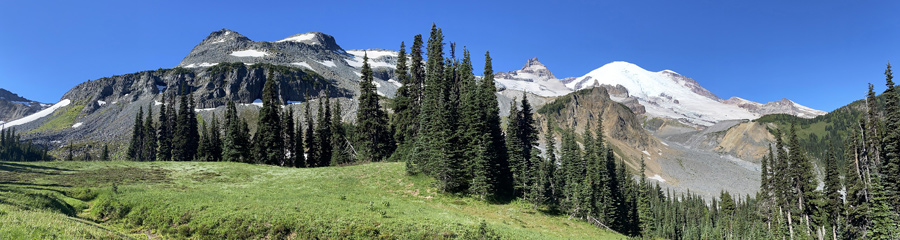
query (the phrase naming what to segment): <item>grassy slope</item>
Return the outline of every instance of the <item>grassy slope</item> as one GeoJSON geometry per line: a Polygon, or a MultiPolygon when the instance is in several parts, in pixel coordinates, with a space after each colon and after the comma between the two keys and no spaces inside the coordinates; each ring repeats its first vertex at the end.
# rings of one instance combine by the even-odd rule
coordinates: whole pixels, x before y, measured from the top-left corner
{"type": "Polygon", "coordinates": [[[518,201],[505,204],[489,204],[469,198],[436,193],[429,178],[405,176],[403,163],[375,163],[356,166],[309,169],[299,169],[231,163],[169,162],[74,162],[0,163],[0,220],[7,222],[14,219],[16,224],[0,226],[0,236],[19,236],[30,238],[48,236],[110,238],[126,234],[131,237],[200,238],[275,238],[282,237],[303,239],[313,237],[338,238],[428,238],[479,237],[482,233],[495,234],[507,239],[583,239],[622,238],[615,234],[603,231],[586,223],[533,210],[530,205],[518,201]],[[102,223],[98,225],[80,219],[90,219],[102,223]],[[118,192],[113,194],[113,182],[118,192]]]}

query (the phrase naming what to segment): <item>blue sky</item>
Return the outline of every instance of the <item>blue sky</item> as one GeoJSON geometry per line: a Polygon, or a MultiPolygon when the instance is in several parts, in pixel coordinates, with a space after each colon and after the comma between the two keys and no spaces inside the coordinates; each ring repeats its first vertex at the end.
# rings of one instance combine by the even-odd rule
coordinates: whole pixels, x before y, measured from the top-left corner
{"type": "Polygon", "coordinates": [[[900,62],[900,2],[895,1],[486,1],[332,1],[267,2],[243,1],[8,1],[0,2],[0,86],[28,98],[44,102],[57,102],[62,94],[81,82],[102,77],[175,66],[198,43],[213,31],[227,27],[257,41],[273,41],[298,33],[318,31],[333,35],[344,49],[374,48],[397,49],[401,40],[410,43],[415,34],[427,34],[433,22],[442,28],[447,40],[469,48],[475,57],[476,68],[481,69],[484,51],[491,50],[495,71],[507,71],[520,69],[528,58],[537,57],[558,77],[578,77],[611,61],[629,61],[651,71],[670,69],[692,78],[721,98],[736,96],[759,102],[768,102],[788,98],[813,108],[830,111],[864,96],[867,83],[872,82],[880,93],[884,88],[884,68],[888,61],[900,62]]]}

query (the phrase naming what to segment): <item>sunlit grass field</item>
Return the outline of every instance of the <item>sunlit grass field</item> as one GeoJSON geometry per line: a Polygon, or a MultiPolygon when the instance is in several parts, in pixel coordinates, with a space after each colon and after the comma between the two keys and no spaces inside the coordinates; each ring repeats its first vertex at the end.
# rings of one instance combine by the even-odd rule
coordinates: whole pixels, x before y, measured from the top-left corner
{"type": "Polygon", "coordinates": [[[403,163],[372,163],[355,166],[303,169],[235,163],[179,162],[40,162],[34,163],[0,162],[0,228],[0,239],[88,238],[187,239],[308,239],[312,238],[347,239],[618,239],[623,237],[562,215],[549,214],[522,201],[500,204],[483,202],[472,198],[438,193],[428,177],[406,176],[403,163]]]}

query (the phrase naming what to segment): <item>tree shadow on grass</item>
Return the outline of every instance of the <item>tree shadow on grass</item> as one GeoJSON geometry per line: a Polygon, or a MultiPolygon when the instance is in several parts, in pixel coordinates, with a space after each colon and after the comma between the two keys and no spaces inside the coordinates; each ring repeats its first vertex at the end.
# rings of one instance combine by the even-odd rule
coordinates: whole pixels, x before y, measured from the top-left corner
{"type": "Polygon", "coordinates": [[[63,171],[72,171],[67,169],[52,167],[21,163],[5,162],[0,162],[0,171],[18,172],[31,173],[58,174],[63,171]]]}

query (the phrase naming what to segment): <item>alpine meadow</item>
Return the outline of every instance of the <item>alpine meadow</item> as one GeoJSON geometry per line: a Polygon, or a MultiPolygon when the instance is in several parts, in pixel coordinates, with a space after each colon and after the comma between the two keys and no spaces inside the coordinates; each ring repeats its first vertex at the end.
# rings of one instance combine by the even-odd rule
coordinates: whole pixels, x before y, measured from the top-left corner
{"type": "MultiPolygon", "coordinates": [[[[788,16],[772,7],[724,5],[718,10],[662,4],[692,16],[677,16],[665,8],[614,4],[563,3],[503,8],[489,2],[492,17],[474,16],[488,11],[441,5],[455,14],[422,11],[438,5],[419,3],[397,9],[372,8],[372,2],[333,10],[335,3],[292,4],[242,16],[244,35],[226,27],[208,34],[176,66],[100,77],[69,86],[56,103],[42,103],[49,97],[0,89],[0,239],[786,239],[900,239],[900,90],[894,82],[890,60],[899,52],[866,34],[873,29],[850,31],[845,26],[864,26],[877,11],[866,6],[822,7],[781,6],[802,15],[788,16]],[[247,37],[291,25],[281,23],[288,7],[308,12],[301,24],[338,33],[305,32],[270,41],[256,41],[247,37]],[[814,62],[783,66],[798,56],[857,62],[840,67],[814,62]],[[687,71],[648,70],[631,62],[606,60],[598,54],[633,60],[651,69],[668,64],[687,71]],[[523,9],[546,11],[548,20],[520,22],[523,9]],[[518,52],[533,50],[549,56],[522,58],[518,52]],[[510,58],[528,61],[519,69],[510,69],[510,58]],[[772,30],[770,38],[740,38],[772,30]],[[829,13],[847,24],[835,24],[821,13],[829,13]],[[603,14],[583,16],[586,9],[602,9],[603,14]],[[723,99],[713,92],[742,95],[723,99]],[[804,33],[824,40],[811,44],[804,33]],[[381,46],[346,50],[343,46],[381,46]],[[263,27],[259,19],[276,20],[263,27]],[[736,33],[731,24],[750,33],[736,33]],[[347,31],[361,33],[347,39],[347,31]]],[[[180,9],[152,24],[185,25],[145,35],[168,36],[186,50],[182,35],[195,24],[209,30],[210,24],[237,25],[232,7],[217,6],[209,9],[231,14],[210,23],[180,9]]],[[[65,72],[62,66],[29,79],[14,80],[15,69],[0,67],[0,87],[23,89],[21,81],[39,82],[65,72]]],[[[113,60],[110,66],[128,62],[156,61],[150,52],[139,57],[113,60]]],[[[0,31],[21,35],[20,27],[3,26],[0,31]]],[[[110,10],[147,7],[109,5],[110,10]]],[[[145,8],[134,12],[148,19],[145,8]]],[[[0,46],[18,44],[0,40],[0,46]]]]}

